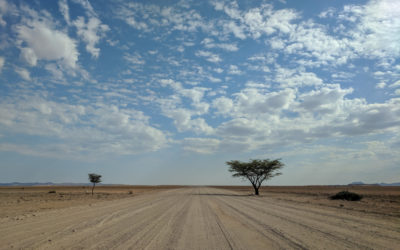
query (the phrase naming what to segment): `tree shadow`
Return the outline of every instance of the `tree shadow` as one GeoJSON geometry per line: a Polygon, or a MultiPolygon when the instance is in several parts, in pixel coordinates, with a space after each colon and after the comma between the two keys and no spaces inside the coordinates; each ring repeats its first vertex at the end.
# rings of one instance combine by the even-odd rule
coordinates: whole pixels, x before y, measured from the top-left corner
{"type": "Polygon", "coordinates": [[[245,197],[254,196],[254,194],[231,194],[215,193],[198,193],[196,194],[191,194],[191,195],[208,196],[226,196],[241,197],[245,197]]]}

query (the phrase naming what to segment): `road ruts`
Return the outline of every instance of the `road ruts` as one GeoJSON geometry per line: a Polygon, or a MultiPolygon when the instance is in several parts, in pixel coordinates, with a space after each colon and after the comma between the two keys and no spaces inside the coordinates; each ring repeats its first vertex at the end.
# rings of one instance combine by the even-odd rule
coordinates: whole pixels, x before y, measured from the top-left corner
{"type": "Polygon", "coordinates": [[[400,219],[395,217],[382,216],[332,208],[327,208],[264,197],[249,196],[227,190],[205,187],[194,187],[164,191],[125,199],[97,203],[91,206],[81,206],[38,213],[36,216],[18,220],[4,218],[0,220],[0,249],[6,249],[210,249],[397,249],[400,244],[400,219]]]}

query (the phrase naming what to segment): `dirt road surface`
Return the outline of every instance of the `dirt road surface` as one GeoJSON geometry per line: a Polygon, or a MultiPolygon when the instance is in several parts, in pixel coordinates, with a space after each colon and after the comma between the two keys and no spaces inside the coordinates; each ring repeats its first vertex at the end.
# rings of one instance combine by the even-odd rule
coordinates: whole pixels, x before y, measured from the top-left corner
{"type": "Polygon", "coordinates": [[[251,196],[228,190],[205,187],[195,187],[170,190],[117,200],[100,202],[95,204],[41,212],[19,220],[4,217],[0,221],[0,249],[22,248],[39,249],[212,249],[400,249],[400,218],[345,210],[338,208],[321,207],[308,204],[295,203],[266,196],[261,197],[251,196]]]}

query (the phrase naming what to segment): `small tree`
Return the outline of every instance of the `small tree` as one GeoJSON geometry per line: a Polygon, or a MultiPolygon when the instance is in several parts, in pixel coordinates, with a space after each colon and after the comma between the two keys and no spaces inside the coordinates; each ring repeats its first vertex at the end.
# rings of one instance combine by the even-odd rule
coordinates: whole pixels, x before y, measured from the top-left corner
{"type": "Polygon", "coordinates": [[[90,173],[88,174],[90,182],[94,183],[93,184],[92,191],[92,196],[93,194],[93,193],[95,186],[96,183],[100,183],[101,181],[101,177],[103,176],[94,173],[90,173]]]}
{"type": "Polygon", "coordinates": [[[284,165],[279,159],[271,160],[267,159],[263,160],[259,160],[251,160],[248,162],[243,162],[235,160],[226,162],[226,164],[230,166],[229,171],[234,173],[232,177],[241,177],[244,179],[248,179],[251,183],[255,191],[255,195],[259,195],[259,189],[263,181],[267,180],[275,176],[281,175],[281,173],[276,171],[282,168],[284,165]]]}

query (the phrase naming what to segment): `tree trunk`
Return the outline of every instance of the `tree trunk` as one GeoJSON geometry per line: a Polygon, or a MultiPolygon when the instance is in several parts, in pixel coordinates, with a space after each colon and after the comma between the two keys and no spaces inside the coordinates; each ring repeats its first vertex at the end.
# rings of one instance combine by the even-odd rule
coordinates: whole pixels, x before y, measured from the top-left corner
{"type": "Polygon", "coordinates": [[[255,191],[255,195],[259,195],[259,188],[255,187],[254,186],[255,191]]]}
{"type": "Polygon", "coordinates": [[[93,192],[95,185],[95,183],[93,183],[92,191],[92,195],[93,197],[93,192]]]}

